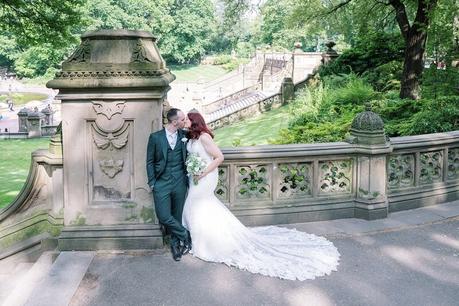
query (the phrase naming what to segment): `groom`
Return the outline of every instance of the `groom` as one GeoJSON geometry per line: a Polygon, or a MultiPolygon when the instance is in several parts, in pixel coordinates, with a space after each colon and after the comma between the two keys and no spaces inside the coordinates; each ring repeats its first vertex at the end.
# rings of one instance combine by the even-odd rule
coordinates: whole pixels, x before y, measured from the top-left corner
{"type": "Polygon", "coordinates": [[[167,123],[164,129],[151,134],[149,138],[147,150],[147,166],[148,183],[153,193],[156,214],[161,224],[163,224],[167,232],[171,233],[171,252],[175,261],[179,261],[182,255],[188,253],[191,249],[191,239],[189,233],[181,224],[183,208],[187,193],[188,185],[185,163],[187,153],[186,148],[186,141],[185,134],[182,130],[185,124],[186,116],[182,111],[176,108],[171,108],[167,113],[167,123]]]}

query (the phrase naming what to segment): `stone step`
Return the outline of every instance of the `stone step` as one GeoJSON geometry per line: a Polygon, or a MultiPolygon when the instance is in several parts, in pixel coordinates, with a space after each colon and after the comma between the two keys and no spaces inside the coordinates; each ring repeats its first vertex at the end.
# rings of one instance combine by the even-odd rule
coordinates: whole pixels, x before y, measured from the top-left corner
{"type": "Polygon", "coordinates": [[[95,252],[83,252],[61,252],[47,273],[42,279],[33,289],[27,300],[23,305],[32,306],[55,306],[68,305],[72,297],[77,289],[87,270],[95,255],[95,252]]]}
{"type": "Polygon", "coordinates": [[[258,92],[252,92],[240,98],[235,102],[229,105],[207,115],[207,122],[211,122],[218,119],[228,115],[251,105],[255,104],[264,99],[267,96],[262,92],[256,91],[258,92]]]}
{"type": "MultiPolygon", "coordinates": [[[[29,263],[29,268],[27,272],[17,273],[17,275],[20,275],[18,282],[14,286],[14,290],[8,290],[9,294],[2,304],[4,306],[15,306],[24,305],[31,293],[34,288],[41,282],[48,273],[54,261],[58,254],[59,253],[50,251],[48,252],[44,252],[37,261],[33,264],[29,263]]],[[[23,264],[19,264],[19,266],[23,264]]]]}
{"type": "Polygon", "coordinates": [[[0,271],[0,305],[5,305],[4,303],[7,299],[10,294],[15,288],[19,284],[20,284],[23,276],[28,273],[29,270],[33,267],[34,263],[30,262],[22,262],[16,264],[14,268],[10,271],[6,272],[7,271],[0,271]]]}

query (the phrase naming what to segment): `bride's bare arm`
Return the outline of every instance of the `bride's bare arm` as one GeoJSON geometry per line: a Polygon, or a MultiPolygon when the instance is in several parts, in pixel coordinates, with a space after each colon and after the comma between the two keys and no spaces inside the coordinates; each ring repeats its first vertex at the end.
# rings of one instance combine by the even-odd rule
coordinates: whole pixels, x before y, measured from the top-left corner
{"type": "Polygon", "coordinates": [[[212,156],[214,159],[207,167],[204,172],[200,177],[202,177],[213,171],[215,169],[223,162],[224,158],[223,154],[210,135],[206,133],[204,133],[200,136],[201,144],[202,142],[204,148],[208,154],[212,156]]]}

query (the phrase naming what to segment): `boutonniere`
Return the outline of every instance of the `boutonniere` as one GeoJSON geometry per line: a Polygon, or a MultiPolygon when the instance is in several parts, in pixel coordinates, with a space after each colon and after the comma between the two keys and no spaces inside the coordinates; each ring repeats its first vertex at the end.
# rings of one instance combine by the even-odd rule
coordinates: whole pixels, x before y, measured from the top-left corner
{"type": "Polygon", "coordinates": [[[188,138],[184,137],[180,140],[184,143],[186,143],[188,140],[188,138]]]}

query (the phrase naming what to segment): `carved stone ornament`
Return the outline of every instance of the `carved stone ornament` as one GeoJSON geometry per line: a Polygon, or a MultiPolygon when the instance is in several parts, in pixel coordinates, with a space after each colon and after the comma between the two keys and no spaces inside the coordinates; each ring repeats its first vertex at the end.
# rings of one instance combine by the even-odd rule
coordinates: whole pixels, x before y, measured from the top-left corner
{"type": "Polygon", "coordinates": [[[96,124],[100,130],[104,131],[106,134],[113,133],[122,128],[125,122],[121,115],[125,107],[125,101],[103,102],[105,101],[92,101],[93,107],[97,115],[96,124]]]}
{"type": "Polygon", "coordinates": [[[136,46],[134,48],[132,56],[131,62],[142,62],[140,63],[147,62],[154,62],[148,58],[146,51],[141,39],[138,39],[137,42],[136,46]]]}
{"type": "MultiPolygon", "coordinates": [[[[97,116],[95,122],[91,123],[93,140],[97,148],[101,150],[120,150],[127,144],[129,135],[129,126],[131,125],[122,118],[122,114],[125,107],[125,101],[106,102],[102,101],[92,101],[94,110],[97,116]]],[[[112,153],[109,153],[108,159],[99,160],[99,166],[103,173],[112,178],[123,169],[124,162],[125,161],[113,158],[112,153]]]]}
{"type": "Polygon", "coordinates": [[[105,79],[118,77],[125,78],[153,77],[157,77],[163,74],[159,71],[149,70],[131,70],[127,71],[61,71],[56,73],[56,77],[61,78],[92,78],[105,79]]]}
{"type": "Polygon", "coordinates": [[[71,63],[80,63],[85,62],[83,63],[89,62],[90,58],[90,39],[86,39],[82,41],[82,42],[73,53],[66,62],[71,63]]]}
{"type": "Polygon", "coordinates": [[[110,120],[115,114],[122,114],[123,111],[125,106],[125,101],[106,102],[98,101],[93,101],[93,107],[96,113],[96,114],[100,115],[100,114],[105,116],[106,118],[110,120]]]}
{"type": "Polygon", "coordinates": [[[119,149],[123,148],[126,144],[128,140],[128,134],[129,136],[128,129],[129,125],[127,122],[119,131],[106,133],[98,128],[97,124],[92,123],[93,133],[93,138],[95,143],[98,148],[104,150],[109,148],[113,151],[113,148],[119,149]]]}
{"type": "Polygon", "coordinates": [[[366,131],[383,131],[384,129],[384,124],[380,116],[377,114],[371,111],[371,109],[369,105],[367,105],[365,111],[358,114],[357,114],[352,123],[351,128],[355,130],[366,131]]]}
{"type": "Polygon", "coordinates": [[[104,173],[111,178],[114,178],[118,172],[119,173],[123,168],[124,162],[123,160],[115,160],[112,159],[108,160],[103,160],[99,161],[99,166],[103,173],[104,173]]]}

